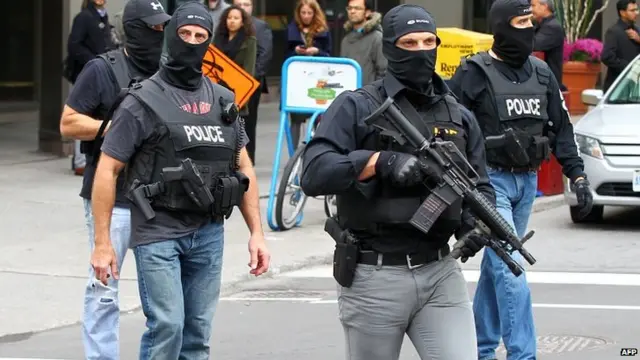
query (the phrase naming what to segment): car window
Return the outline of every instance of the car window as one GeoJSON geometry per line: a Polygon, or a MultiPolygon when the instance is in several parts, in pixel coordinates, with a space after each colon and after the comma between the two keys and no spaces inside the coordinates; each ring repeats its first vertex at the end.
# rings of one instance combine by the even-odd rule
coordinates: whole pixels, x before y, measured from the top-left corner
{"type": "Polygon", "coordinates": [[[607,103],[616,104],[627,104],[640,103],[640,61],[635,60],[628,71],[624,73],[622,79],[617,84],[610,94],[607,100],[607,103]]]}

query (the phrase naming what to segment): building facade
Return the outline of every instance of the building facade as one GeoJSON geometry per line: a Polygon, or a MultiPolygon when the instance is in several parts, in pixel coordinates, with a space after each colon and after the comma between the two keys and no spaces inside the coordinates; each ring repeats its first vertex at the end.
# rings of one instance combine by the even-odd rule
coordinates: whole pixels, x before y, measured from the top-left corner
{"type": "MultiPolygon", "coordinates": [[[[0,57],[0,112],[39,109],[39,151],[63,154],[62,140],[59,131],[59,117],[69,89],[69,83],[61,77],[63,59],[66,55],[66,45],[73,18],[80,10],[82,0],[11,0],[4,3],[5,10],[0,15],[0,28],[5,36],[0,38],[0,46],[4,56],[0,57]]],[[[376,10],[383,13],[400,3],[410,3],[420,5],[427,9],[435,16],[439,27],[459,27],[481,32],[488,32],[486,15],[492,0],[375,0],[376,10]]],[[[254,0],[255,15],[268,21],[274,32],[274,57],[268,74],[273,77],[279,77],[286,43],[285,29],[292,16],[295,0],[254,0]]],[[[339,53],[340,40],[344,34],[343,25],[345,20],[347,0],[319,0],[327,17],[334,42],[333,47],[334,55],[339,53]]],[[[617,20],[614,2],[610,2],[608,8],[592,30],[593,37],[602,37],[603,31],[617,20]]],[[[114,14],[122,8],[126,0],[107,0],[108,13],[114,14]]],[[[169,13],[181,2],[193,0],[160,0],[169,13]]],[[[595,0],[596,5],[603,0],[595,0]]]]}

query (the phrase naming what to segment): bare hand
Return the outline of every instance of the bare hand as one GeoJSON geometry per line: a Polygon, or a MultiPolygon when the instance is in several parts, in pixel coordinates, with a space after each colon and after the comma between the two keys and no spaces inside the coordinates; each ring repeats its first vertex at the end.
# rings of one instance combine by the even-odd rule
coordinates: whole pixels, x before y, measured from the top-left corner
{"type": "Polygon", "coordinates": [[[633,29],[627,29],[626,32],[629,38],[637,42],[640,42],[640,37],[638,33],[633,29]]]}
{"type": "Polygon", "coordinates": [[[99,280],[106,286],[110,271],[115,280],[119,280],[119,276],[117,262],[115,251],[111,245],[106,245],[96,246],[91,257],[91,265],[95,271],[96,277],[99,280]]]}
{"type": "Polygon", "coordinates": [[[252,235],[249,241],[248,245],[250,256],[250,261],[248,265],[251,269],[250,272],[252,275],[259,276],[264,273],[268,271],[270,263],[270,255],[265,242],[264,237],[261,233],[260,235],[252,235]]]}
{"type": "Polygon", "coordinates": [[[305,47],[301,46],[296,46],[295,51],[298,54],[306,54],[307,49],[305,47]]]}
{"type": "Polygon", "coordinates": [[[319,49],[316,47],[310,47],[306,49],[306,54],[309,55],[317,55],[315,54],[319,53],[319,49]]]}

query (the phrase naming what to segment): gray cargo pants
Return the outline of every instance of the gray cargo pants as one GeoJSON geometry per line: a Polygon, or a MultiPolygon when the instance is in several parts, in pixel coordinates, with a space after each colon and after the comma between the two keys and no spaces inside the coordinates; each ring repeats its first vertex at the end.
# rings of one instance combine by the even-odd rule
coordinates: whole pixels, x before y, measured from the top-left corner
{"type": "Polygon", "coordinates": [[[411,270],[408,266],[382,266],[358,264],[353,284],[350,288],[338,287],[339,318],[343,326],[346,340],[346,360],[398,360],[405,333],[408,335],[422,360],[478,360],[477,343],[472,308],[466,282],[462,274],[460,266],[453,258],[447,256],[442,259],[411,270]]]}

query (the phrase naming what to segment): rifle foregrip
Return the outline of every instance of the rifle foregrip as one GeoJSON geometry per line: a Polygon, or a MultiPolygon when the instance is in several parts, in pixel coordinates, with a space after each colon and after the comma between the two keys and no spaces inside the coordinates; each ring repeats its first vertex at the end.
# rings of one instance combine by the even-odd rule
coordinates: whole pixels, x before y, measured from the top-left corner
{"type": "Polygon", "coordinates": [[[473,212],[479,219],[485,223],[488,228],[492,231],[498,239],[506,241],[510,245],[521,253],[527,262],[532,265],[536,262],[535,260],[523,247],[518,236],[517,236],[512,228],[485,196],[476,189],[467,193],[465,196],[465,200],[473,212]]]}

